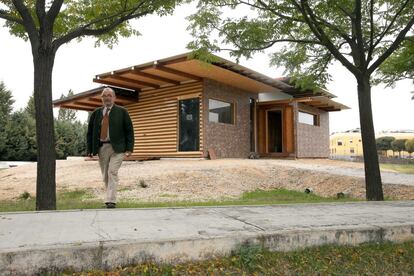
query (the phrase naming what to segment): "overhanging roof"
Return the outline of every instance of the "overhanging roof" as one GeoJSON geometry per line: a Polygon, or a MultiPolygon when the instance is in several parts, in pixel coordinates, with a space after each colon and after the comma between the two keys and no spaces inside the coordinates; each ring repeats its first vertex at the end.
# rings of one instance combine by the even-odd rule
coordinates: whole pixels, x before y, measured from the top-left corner
{"type": "MultiPolygon", "coordinates": [[[[191,52],[182,54],[133,66],[97,75],[94,79],[95,82],[116,88],[117,99],[116,103],[120,105],[126,105],[138,101],[138,96],[139,92],[149,90],[179,85],[181,84],[201,81],[204,77],[254,93],[282,92],[293,96],[293,98],[298,98],[320,96],[324,96],[329,99],[336,96],[324,90],[314,91],[300,91],[290,84],[289,78],[272,78],[235,63],[214,55],[214,62],[208,63],[192,57],[191,52]]],[[[103,87],[99,87],[61,100],[54,101],[54,106],[59,107],[90,111],[101,105],[100,95],[102,91],[103,87]]]]}
{"type": "MultiPolygon", "coordinates": [[[[98,107],[102,106],[101,94],[104,88],[109,86],[101,86],[96,88],[61,99],[53,101],[54,107],[66,108],[71,109],[88,111],[92,111],[98,107]]],[[[122,106],[129,104],[134,103],[138,101],[138,95],[137,91],[124,89],[117,87],[110,86],[115,92],[116,96],[115,103],[122,106]]]]}
{"type": "Polygon", "coordinates": [[[350,109],[349,107],[335,101],[325,96],[314,96],[310,97],[296,98],[282,100],[278,100],[268,101],[258,102],[259,105],[269,105],[294,102],[299,102],[303,104],[323,110],[329,112],[338,111],[346,109],[350,109]]]}
{"type": "Polygon", "coordinates": [[[118,86],[133,89],[145,90],[158,88],[175,85],[183,83],[198,81],[207,78],[245,90],[255,93],[287,91],[291,91],[296,89],[290,85],[284,82],[267,76],[250,69],[217,56],[213,55],[215,61],[210,64],[192,57],[190,52],[179,55],[146,63],[125,68],[97,75],[94,81],[99,83],[118,86]]]}

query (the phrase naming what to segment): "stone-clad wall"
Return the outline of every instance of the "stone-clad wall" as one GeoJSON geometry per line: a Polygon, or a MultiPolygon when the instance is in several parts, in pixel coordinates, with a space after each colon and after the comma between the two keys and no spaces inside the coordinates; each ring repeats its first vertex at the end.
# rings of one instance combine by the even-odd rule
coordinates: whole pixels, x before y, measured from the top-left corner
{"type": "Polygon", "coordinates": [[[297,157],[300,158],[313,157],[318,158],[328,158],[330,153],[329,146],[329,114],[328,112],[299,103],[297,109],[314,114],[319,114],[320,120],[320,126],[314,126],[298,122],[298,110],[295,110],[296,134],[296,145],[297,157]]]}
{"type": "Polygon", "coordinates": [[[252,93],[208,79],[204,79],[203,88],[203,100],[204,112],[203,116],[204,120],[204,131],[205,135],[204,140],[204,156],[208,157],[208,149],[214,149],[218,158],[247,158],[250,151],[250,106],[249,99],[252,98],[257,99],[257,94],[252,93]],[[231,102],[235,102],[236,116],[234,125],[221,123],[209,122],[209,98],[231,102]]]}

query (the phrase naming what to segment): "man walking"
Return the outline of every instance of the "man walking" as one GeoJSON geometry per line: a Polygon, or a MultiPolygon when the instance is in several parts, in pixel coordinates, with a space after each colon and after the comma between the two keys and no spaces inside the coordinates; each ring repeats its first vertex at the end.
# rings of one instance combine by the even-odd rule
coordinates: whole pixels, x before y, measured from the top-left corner
{"type": "Polygon", "coordinates": [[[134,135],[133,126],[128,111],[124,108],[114,104],[116,96],[113,89],[108,87],[103,90],[101,95],[103,106],[94,110],[90,117],[87,134],[87,155],[91,157],[98,154],[99,158],[99,162],[106,189],[106,197],[105,204],[107,208],[116,208],[116,195],[118,183],[118,171],[122,163],[124,156],[129,157],[133,151],[134,141],[134,135]]]}

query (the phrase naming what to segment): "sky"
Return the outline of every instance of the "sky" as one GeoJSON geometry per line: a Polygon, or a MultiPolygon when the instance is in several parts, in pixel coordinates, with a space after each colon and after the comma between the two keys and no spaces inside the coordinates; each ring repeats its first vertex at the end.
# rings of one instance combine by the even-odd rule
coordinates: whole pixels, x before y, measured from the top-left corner
{"type": "MultiPolygon", "coordinates": [[[[186,30],[189,23],[185,18],[195,12],[194,5],[186,5],[177,8],[173,15],[164,17],[150,16],[132,21],[132,25],[141,32],[141,36],[120,39],[119,43],[111,49],[105,46],[94,48],[94,39],[88,38],[80,42],[74,41],[61,47],[58,51],[55,62],[53,78],[53,99],[58,99],[62,93],[66,94],[71,88],[76,94],[100,86],[92,81],[93,77],[98,74],[151,61],[168,57],[190,51],[185,47],[192,39],[190,33],[186,30]]],[[[24,108],[33,90],[33,68],[30,44],[17,37],[11,36],[6,28],[0,27],[0,79],[12,93],[15,101],[14,110],[24,108]]],[[[372,87],[372,105],[374,121],[374,127],[376,132],[391,130],[414,129],[414,102],[411,98],[414,87],[412,81],[406,80],[398,83],[395,88],[386,88],[382,86],[372,87]]],[[[334,64],[329,69],[333,77],[332,81],[327,85],[328,90],[337,96],[334,100],[346,105],[352,109],[330,113],[330,133],[344,131],[359,127],[359,117],[356,80],[341,64],[334,64]]],[[[278,77],[283,76],[283,68],[270,67],[268,54],[272,52],[272,48],[265,53],[257,54],[250,60],[241,59],[240,64],[270,77],[278,77]]],[[[78,111],[78,119],[86,121],[86,112],[78,111]]],[[[226,52],[219,52],[219,56],[234,61],[226,52]]],[[[1,27],[4,21],[0,20],[1,27]]]]}

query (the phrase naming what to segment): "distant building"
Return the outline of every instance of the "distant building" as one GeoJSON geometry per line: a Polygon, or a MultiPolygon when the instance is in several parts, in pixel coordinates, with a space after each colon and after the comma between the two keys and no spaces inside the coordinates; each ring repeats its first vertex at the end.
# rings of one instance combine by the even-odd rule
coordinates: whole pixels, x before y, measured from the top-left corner
{"type": "MultiPolygon", "coordinates": [[[[360,129],[356,128],[348,131],[332,133],[330,136],[330,153],[332,158],[339,158],[352,159],[352,157],[363,156],[363,150],[361,134],[360,129]]],[[[389,136],[398,139],[414,139],[414,130],[399,130],[395,131],[383,131],[376,134],[376,138],[389,136]]],[[[386,152],[386,156],[398,156],[398,152],[394,152],[390,150],[386,152]]],[[[400,153],[402,158],[406,158],[410,156],[408,152],[404,151],[400,153]]]]}

